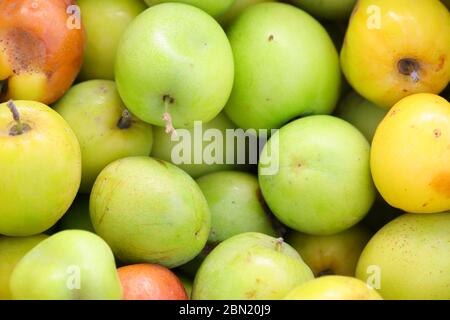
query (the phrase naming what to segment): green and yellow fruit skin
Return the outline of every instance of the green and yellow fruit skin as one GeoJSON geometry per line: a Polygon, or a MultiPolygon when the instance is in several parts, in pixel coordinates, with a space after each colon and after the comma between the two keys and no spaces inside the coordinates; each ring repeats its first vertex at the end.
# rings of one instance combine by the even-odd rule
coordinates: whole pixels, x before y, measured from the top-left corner
{"type": "Polygon", "coordinates": [[[127,263],[139,263],[143,262],[156,263],[171,268],[184,264],[200,253],[206,243],[210,229],[210,212],[207,202],[197,184],[189,175],[170,163],[148,157],[131,157],[115,161],[106,167],[98,177],[92,191],[90,201],[90,211],[92,223],[96,231],[110,246],[118,259],[127,263]]]}
{"type": "Polygon", "coordinates": [[[284,299],[287,300],[382,300],[382,298],[376,290],[369,287],[367,284],[360,280],[352,277],[344,276],[325,276],[307,282],[299,286],[286,295],[284,299]]]}
{"type": "Polygon", "coordinates": [[[153,142],[153,135],[152,126],[140,120],[133,115],[129,114],[128,124],[121,126],[119,123],[123,117],[125,107],[118,93],[114,82],[107,80],[91,80],[74,85],[61,100],[55,104],[54,108],[70,125],[77,137],[80,144],[82,156],[82,175],[80,192],[89,193],[99,173],[110,163],[121,158],[135,156],[145,156],[150,154],[153,142]]]}
{"type": "Polygon", "coordinates": [[[86,35],[86,44],[83,63],[78,77],[82,80],[99,79],[114,80],[114,70],[117,48],[121,37],[132,20],[147,8],[141,0],[77,0],[77,4],[80,8],[82,15],[82,20],[86,35]]]}
{"type": "Polygon", "coordinates": [[[252,300],[281,299],[296,286],[314,278],[313,274],[295,250],[281,240],[263,234],[250,232],[237,235],[222,242],[209,254],[201,266],[194,280],[192,299],[197,300],[252,300]]]}
{"type": "Polygon", "coordinates": [[[298,251],[304,261],[311,269],[316,277],[327,275],[340,275],[353,277],[355,274],[356,266],[361,253],[372,234],[363,225],[358,225],[339,233],[328,236],[316,236],[304,234],[298,232],[292,231],[288,234],[286,240],[292,247],[298,251]]]}
{"type": "Polygon", "coordinates": [[[11,275],[16,265],[22,258],[28,252],[39,243],[49,236],[41,234],[39,235],[24,237],[12,237],[0,236],[0,300],[8,300],[12,299],[9,284],[11,275]]]}
{"type": "Polygon", "coordinates": [[[438,214],[405,214],[387,224],[374,235],[363,251],[357,265],[356,276],[375,287],[384,299],[395,300],[435,299],[450,300],[450,294],[449,288],[450,282],[450,255],[450,213],[440,213],[438,214]]]}
{"type": "Polygon", "coordinates": [[[98,236],[90,232],[78,230],[69,230],[57,233],[39,243],[21,259],[13,271],[10,282],[12,297],[17,300],[120,300],[122,296],[122,290],[119,278],[117,273],[113,254],[107,244],[98,236]]]}
{"type": "Polygon", "coordinates": [[[16,125],[6,103],[0,105],[0,186],[0,202],[2,206],[0,217],[0,234],[12,236],[26,236],[42,233],[51,227],[60,219],[70,206],[74,199],[80,186],[81,174],[81,155],[79,143],[74,133],[67,123],[57,112],[45,105],[35,101],[14,101],[21,119],[21,123],[28,128],[20,135],[11,135],[11,130],[16,125]]]}
{"type": "Polygon", "coordinates": [[[431,93],[438,94],[446,87],[450,80],[450,13],[439,0],[416,1],[412,0],[359,0],[350,20],[341,54],[341,63],[342,69],[349,83],[363,97],[381,107],[389,109],[404,97],[417,93],[431,93]]]}

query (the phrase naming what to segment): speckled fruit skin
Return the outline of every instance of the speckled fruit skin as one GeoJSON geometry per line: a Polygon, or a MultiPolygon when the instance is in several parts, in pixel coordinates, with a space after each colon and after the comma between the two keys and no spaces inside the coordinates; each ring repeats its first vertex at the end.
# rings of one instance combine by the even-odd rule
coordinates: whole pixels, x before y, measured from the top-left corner
{"type": "Polygon", "coordinates": [[[57,112],[45,105],[35,101],[15,101],[22,122],[30,127],[30,130],[20,135],[10,136],[10,130],[15,124],[11,113],[6,104],[0,104],[0,201],[1,205],[0,224],[0,234],[12,236],[26,236],[41,233],[53,226],[65,213],[73,201],[80,185],[81,173],[81,157],[80,146],[74,133],[67,123],[57,112]]]}
{"type": "Polygon", "coordinates": [[[279,130],[269,141],[265,148],[269,148],[278,154],[279,161],[278,165],[279,169],[277,173],[269,175],[262,174],[263,165],[277,160],[273,155],[270,159],[264,149],[259,166],[259,181],[264,198],[275,216],[284,224],[297,231],[317,235],[329,235],[344,231],[359,222],[368,212],[375,198],[375,189],[370,175],[369,158],[370,146],[362,134],[353,126],[341,119],[326,115],[318,115],[300,119],[290,123],[279,130]],[[274,137],[278,137],[279,147],[276,146],[274,137]]]}
{"type": "Polygon", "coordinates": [[[389,109],[401,99],[412,94],[425,92],[438,94],[446,87],[450,80],[450,13],[439,0],[418,1],[414,0],[359,0],[350,20],[341,54],[341,64],[343,72],[351,86],[363,97],[379,106],[389,109]],[[418,65],[418,78],[400,72],[398,66],[401,59],[413,59],[418,65]]]}
{"type": "Polygon", "coordinates": [[[140,0],[77,0],[77,4],[82,12],[82,18],[83,24],[86,34],[86,46],[83,59],[83,64],[78,77],[83,80],[96,79],[101,79],[114,80],[114,69],[116,53],[118,44],[123,33],[134,18],[148,7],[140,0]]]}
{"type": "Polygon", "coordinates": [[[343,20],[347,19],[350,15],[357,0],[290,0],[293,4],[303,9],[308,12],[315,17],[330,20],[343,20]]]}
{"type": "Polygon", "coordinates": [[[152,149],[153,139],[152,126],[133,116],[130,127],[122,129],[118,127],[118,123],[122,116],[125,107],[118,93],[114,82],[106,80],[91,80],[74,85],[54,106],[55,110],[64,118],[71,127],[76,135],[80,144],[82,155],[82,175],[80,192],[89,193],[97,176],[109,163],[125,157],[149,155],[152,149]]]}
{"type": "Polygon", "coordinates": [[[198,186],[190,176],[172,164],[159,160],[147,157],[131,157],[116,161],[106,167],[100,174],[95,183],[91,194],[90,207],[91,220],[96,231],[110,246],[118,259],[127,263],[147,262],[160,264],[170,268],[178,266],[192,259],[202,250],[207,240],[210,229],[210,213],[207,202],[198,186]]]}
{"type": "Polygon", "coordinates": [[[234,123],[243,128],[268,129],[278,128],[299,115],[315,114],[328,114],[332,112],[339,98],[341,78],[338,55],[331,39],[325,29],[307,13],[291,5],[274,2],[258,4],[247,9],[234,21],[227,32],[233,51],[235,63],[235,81],[231,96],[225,108],[226,113],[234,123]]]}
{"type": "Polygon", "coordinates": [[[388,111],[384,108],[379,107],[360,96],[355,92],[350,92],[340,103],[336,110],[335,115],[345,120],[353,125],[361,131],[369,142],[372,142],[376,129],[387,113],[388,111]]]}
{"type": "MultiPolygon", "coordinates": [[[[195,158],[194,157],[195,144],[202,145],[201,154],[211,142],[207,142],[203,141],[203,136],[195,135],[195,128],[185,129],[189,131],[191,138],[190,142],[191,148],[191,156],[190,163],[183,163],[176,165],[194,178],[198,178],[204,175],[218,171],[235,169],[240,166],[234,163],[229,165],[226,162],[227,151],[231,151],[227,150],[225,141],[227,129],[236,129],[236,125],[228,118],[223,111],[212,120],[206,123],[202,123],[202,129],[203,133],[210,129],[215,129],[219,130],[224,138],[223,151],[223,164],[216,163],[212,164],[208,164],[203,161],[199,164],[194,163],[195,158]]],[[[172,141],[171,135],[165,132],[165,128],[154,126],[153,129],[154,141],[151,154],[152,157],[167,161],[172,163],[172,153],[177,144],[182,142],[180,137],[180,141],[172,141]]]]}
{"type": "Polygon", "coordinates": [[[299,286],[290,292],[284,299],[287,300],[382,300],[382,297],[377,292],[377,291],[367,286],[367,284],[360,280],[355,278],[344,276],[324,276],[307,282],[299,286]]]}
{"type": "Polygon", "coordinates": [[[119,45],[116,61],[116,80],[119,92],[125,104],[133,114],[145,121],[155,125],[164,126],[163,115],[167,103],[175,128],[186,127],[193,127],[195,120],[207,122],[213,119],[224,107],[229,97],[232,88],[234,73],[233,57],[230,45],[225,33],[215,20],[200,9],[180,3],[167,3],[149,8],[137,17],[126,30],[119,45]]]}
{"type": "Polygon", "coordinates": [[[313,278],[312,272],[294,249],[287,244],[267,235],[256,233],[244,233],[228,239],[217,246],[207,257],[201,266],[194,280],[192,300],[218,300],[281,299],[296,286],[313,278]]]}
{"type": "Polygon", "coordinates": [[[212,16],[218,16],[227,11],[233,4],[236,0],[143,0],[150,6],[151,6],[163,3],[174,2],[184,3],[190,5],[194,6],[206,12],[212,16]]]}
{"type": "Polygon", "coordinates": [[[304,261],[311,269],[316,277],[329,274],[336,275],[340,275],[354,277],[356,266],[361,253],[371,236],[370,230],[361,225],[357,225],[353,227],[335,235],[325,236],[316,236],[304,234],[293,231],[288,234],[286,240],[301,256],[304,261]]]}
{"type": "Polygon", "coordinates": [[[24,256],[17,265],[11,276],[10,285],[12,297],[17,300],[119,300],[123,296],[119,278],[117,273],[113,254],[107,244],[98,236],[90,232],[79,230],[67,230],[55,234],[39,243],[24,256]],[[77,282],[79,278],[79,288],[77,282]]]}
{"type": "Polygon", "coordinates": [[[376,187],[384,199],[392,206],[408,212],[419,213],[430,213],[441,212],[450,210],[450,103],[443,98],[433,94],[415,94],[401,100],[393,107],[377,128],[372,144],[371,161],[372,174],[376,187]]]}
{"type": "Polygon", "coordinates": [[[35,236],[23,237],[12,237],[0,236],[0,300],[8,300],[12,299],[9,285],[10,277],[17,263],[21,260],[23,256],[40,242],[48,237],[47,235],[40,234],[35,236]]]}
{"type": "Polygon", "coordinates": [[[357,266],[356,276],[364,281],[369,280],[370,275],[375,275],[368,269],[371,265],[378,267],[380,272],[380,284],[379,293],[386,299],[435,299],[450,300],[450,294],[450,255],[450,213],[441,213],[428,215],[414,214],[406,214],[390,222],[375,234],[363,251],[357,266]]]}

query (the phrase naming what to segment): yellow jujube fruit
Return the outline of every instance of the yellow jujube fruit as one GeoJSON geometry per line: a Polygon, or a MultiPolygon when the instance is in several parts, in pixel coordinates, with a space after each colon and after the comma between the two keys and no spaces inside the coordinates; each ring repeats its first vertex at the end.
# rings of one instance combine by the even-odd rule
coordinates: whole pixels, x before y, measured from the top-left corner
{"type": "Polygon", "coordinates": [[[432,94],[415,94],[403,99],[394,106],[380,124],[375,134],[372,146],[371,157],[371,168],[374,181],[379,192],[390,205],[412,213],[436,213],[450,210],[450,103],[442,97],[432,94]]]}
{"type": "Polygon", "coordinates": [[[349,24],[341,54],[341,63],[344,74],[351,85],[361,96],[378,105],[386,108],[390,108],[401,99],[414,93],[440,93],[450,81],[450,13],[444,5],[438,0],[360,0],[356,5],[349,24]]]}

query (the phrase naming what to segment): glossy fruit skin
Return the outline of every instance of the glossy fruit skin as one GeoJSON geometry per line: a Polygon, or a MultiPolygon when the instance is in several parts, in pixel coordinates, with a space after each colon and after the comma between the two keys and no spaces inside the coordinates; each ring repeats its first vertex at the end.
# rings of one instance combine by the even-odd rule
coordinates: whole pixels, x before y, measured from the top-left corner
{"type": "Polygon", "coordinates": [[[269,236],[258,233],[243,233],[228,239],[217,246],[207,257],[195,277],[192,295],[192,300],[253,300],[280,299],[296,286],[314,278],[312,273],[295,250],[287,244],[269,236]]]}
{"type": "Polygon", "coordinates": [[[163,3],[173,2],[177,2],[186,4],[197,7],[197,8],[201,9],[206,12],[212,16],[218,16],[227,11],[233,4],[237,0],[143,0],[150,6],[151,6],[163,3]]]}
{"type": "Polygon", "coordinates": [[[291,0],[292,3],[308,12],[315,17],[330,20],[343,20],[347,19],[350,15],[357,1],[358,0],[327,0],[323,1],[311,0],[291,0]]]}
{"type": "Polygon", "coordinates": [[[257,232],[269,235],[274,237],[279,235],[272,221],[272,217],[265,204],[259,187],[257,177],[249,173],[230,171],[221,171],[204,176],[198,179],[197,182],[207,201],[211,212],[211,229],[208,240],[211,243],[218,243],[238,234],[248,232],[257,232]]]}
{"type": "Polygon", "coordinates": [[[387,110],[372,103],[362,97],[355,92],[350,92],[340,103],[335,112],[335,115],[345,120],[353,125],[360,130],[369,142],[372,142],[376,129],[387,113],[387,110]]]}
{"type": "Polygon", "coordinates": [[[125,157],[149,155],[152,149],[153,137],[152,126],[132,116],[132,122],[129,128],[119,129],[118,124],[125,107],[118,93],[114,82],[106,80],[91,80],[74,85],[53,107],[68,123],[75,133],[80,144],[82,155],[82,175],[80,191],[84,193],[89,193],[97,176],[109,163],[125,157]]]}
{"type": "Polygon", "coordinates": [[[330,235],[344,231],[359,222],[368,212],[375,198],[375,189],[370,175],[369,160],[370,147],[363,135],[353,126],[341,119],[326,115],[316,115],[296,120],[281,128],[269,141],[265,147],[273,150],[271,159],[264,150],[259,165],[259,182],[265,201],[276,217],[285,225],[297,231],[315,235],[330,235]],[[274,168],[278,157],[278,171],[274,174],[262,174],[264,165],[270,163],[274,168]],[[278,140],[280,145],[275,145],[278,140]]]}
{"type": "Polygon", "coordinates": [[[272,2],[275,0],[235,0],[232,6],[225,12],[221,15],[217,17],[216,18],[219,23],[225,28],[229,26],[242,12],[251,6],[261,3],[266,2],[272,2]]]}
{"type": "Polygon", "coordinates": [[[112,252],[105,242],[95,234],[86,231],[76,230],[67,230],[55,234],[37,245],[23,257],[14,270],[10,282],[10,286],[13,298],[17,300],[112,300],[120,299],[122,295],[121,285],[118,277],[112,252]],[[70,277],[74,268],[79,270],[79,278],[80,284],[79,288],[73,287],[70,277]]]}
{"type": "Polygon", "coordinates": [[[406,214],[390,222],[375,234],[364,249],[357,266],[356,276],[366,282],[372,274],[368,266],[376,266],[380,271],[380,286],[379,293],[386,299],[439,299],[446,300],[450,299],[450,293],[448,289],[450,284],[450,258],[448,254],[450,250],[450,213],[441,213],[428,215],[414,214],[406,214]]]}
{"type": "MultiPolygon", "coordinates": [[[[218,171],[237,169],[238,167],[243,168],[235,162],[228,164],[226,162],[227,150],[225,142],[222,151],[224,157],[223,164],[217,163],[210,164],[204,162],[199,164],[194,163],[195,159],[194,157],[195,147],[196,144],[201,145],[201,151],[203,155],[205,149],[211,142],[203,142],[203,136],[195,135],[195,128],[191,128],[189,129],[184,129],[189,131],[191,138],[189,142],[191,146],[191,156],[190,163],[186,163],[176,164],[178,167],[186,172],[194,178],[198,178],[204,175],[218,171]]],[[[172,153],[180,141],[172,141],[171,135],[165,132],[165,128],[154,126],[153,129],[154,141],[152,149],[151,156],[165,161],[173,163],[172,158],[172,153]]],[[[202,123],[202,130],[205,132],[210,129],[219,129],[225,140],[227,129],[236,129],[236,125],[228,118],[224,112],[221,112],[212,120],[206,123],[202,123]]],[[[176,131],[178,132],[181,140],[181,135],[179,130],[176,131]]],[[[237,149],[234,154],[237,154],[237,149]]]]}
{"type": "Polygon", "coordinates": [[[361,225],[357,225],[349,229],[337,234],[329,236],[313,236],[300,233],[293,231],[288,234],[286,240],[300,255],[305,262],[311,269],[316,277],[329,274],[353,277],[355,273],[356,266],[360,255],[366,244],[370,240],[371,234],[366,228],[361,225]]]}
{"type": "Polygon", "coordinates": [[[70,5],[74,5],[76,1],[68,0],[3,0],[0,4],[0,80],[8,79],[8,90],[6,95],[0,95],[0,101],[5,101],[10,99],[39,101],[46,104],[52,103],[62,96],[71,85],[80,69],[82,61],[85,40],[83,27],[78,28],[68,28],[68,15],[66,11],[70,5]]]}
{"type": "Polygon", "coordinates": [[[0,236],[0,300],[8,300],[12,299],[9,285],[10,277],[16,265],[22,258],[29,251],[40,242],[49,236],[41,234],[28,237],[12,237],[0,236]]]}
{"type": "Polygon", "coordinates": [[[173,272],[166,268],[155,264],[135,264],[133,265],[125,266],[118,269],[119,276],[123,290],[123,300],[189,300],[182,283],[173,272]]]}
{"type": "Polygon", "coordinates": [[[90,219],[89,206],[89,195],[83,194],[78,194],[68,211],[64,215],[58,222],[57,226],[60,231],[74,229],[95,232],[90,219]]]}
{"type": "Polygon", "coordinates": [[[408,212],[419,213],[432,213],[450,210],[450,148],[450,103],[437,95],[429,94],[416,94],[403,99],[393,107],[378,127],[372,144],[371,163],[372,174],[376,187],[385,200],[392,206],[408,212]]]}
{"type": "Polygon", "coordinates": [[[231,96],[224,110],[232,121],[242,128],[267,129],[279,128],[287,122],[301,115],[314,114],[328,114],[332,112],[339,98],[341,78],[338,55],[332,41],[324,28],[308,14],[297,8],[286,4],[273,2],[258,4],[244,11],[230,27],[227,32],[233,51],[235,63],[235,81],[231,96]]]}
{"type": "Polygon", "coordinates": [[[382,300],[382,297],[377,292],[377,291],[367,286],[363,281],[347,276],[324,276],[307,282],[299,286],[286,295],[285,300],[382,300]]]}
{"type": "Polygon", "coordinates": [[[423,1],[419,3],[414,0],[379,0],[375,2],[371,0],[360,0],[357,5],[350,21],[341,55],[341,63],[343,71],[352,87],[361,95],[370,101],[382,107],[390,108],[401,99],[411,94],[425,92],[437,94],[443,90],[450,80],[450,12],[437,0],[423,1]],[[402,59],[416,59],[420,66],[419,76],[420,80],[416,83],[411,76],[400,73],[398,67],[398,62],[402,59]]]}
{"type": "Polygon", "coordinates": [[[96,231],[110,246],[118,259],[127,263],[136,263],[143,262],[156,263],[170,268],[178,266],[194,258],[203,248],[207,240],[210,228],[210,212],[206,201],[198,186],[192,178],[180,169],[169,163],[147,157],[131,157],[115,161],[106,167],[99,175],[91,193],[90,208],[91,220],[96,231]]]}
{"type": "Polygon", "coordinates": [[[79,78],[83,80],[98,79],[114,80],[114,71],[115,59],[118,43],[124,31],[134,18],[147,8],[141,0],[77,0],[77,5],[81,8],[83,24],[86,32],[86,46],[84,56],[83,64],[80,71],[79,78]]]}
{"type": "Polygon", "coordinates": [[[0,217],[0,234],[12,236],[26,236],[41,233],[48,229],[58,221],[70,206],[75,197],[80,184],[81,174],[81,159],[80,146],[74,133],[64,119],[57,113],[47,106],[37,102],[29,101],[15,101],[22,123],[27,124],[32,129],[20,135],[10,136],[10,129],[15,125],[11,113],[6,104],[0,104],[0,170],[1,174],[0,179],[0,201],[2,205],[2,213],[0,217]]]}
{"type": "Polygon", "coordinates": [[[225,33],[214,19],[201,10],[188,5],[177,3],[167,3],[149,8],[137,17],[126,30],[119,45],[116,62],[116,80],[119,92],[126,106],[139,118],[154,125],[165,126],[163,119],[166,104],[175,128],[193,127],[195,120],[207,122],[213,119],[221,111],[229,97],[232,88],[234,72],[232,51],[225,33]]]}

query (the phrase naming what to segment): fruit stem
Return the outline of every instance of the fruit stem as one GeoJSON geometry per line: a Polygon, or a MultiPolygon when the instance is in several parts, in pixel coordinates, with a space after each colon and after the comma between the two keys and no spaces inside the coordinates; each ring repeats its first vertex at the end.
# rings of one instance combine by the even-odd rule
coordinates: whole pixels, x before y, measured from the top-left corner
{"type": "Polygon", "coordinates": [[[120,118],[117,124],[117,127],[121,129],[127,129],[131,127],[132,121],[132,116],[128,109],[124,109],[120,118]]]}
{"type": "Polygon", "coordinates": [[[411,77],[414,82],[419,82],[420,78],[418,72],[414,70],[415,71],[411,72],[411,77]]]}
{"type": "Polygon", "coordinates": [[[175,135],[176,137],[176,131],[173,125],[172,117],[171,116],[168,109],[169,109],[169,105],[174,103],[174,98],[169,95],[164,95],[163,98],[165,111],[163,114],[163,120],[164,120],[166,124],[165,131],[167,134],[175,135]]]}
{"type": "Polygon", "coordinates": [[[23,134],[25,130],[29,129],[30,128],[26,125],[24,126],[21,121],[19,112],[15,104],[12,100],[7,101],[7,106],[11,112],[14,120],[17,124],[11,128],[10,131],[10,135],[14,136],[23,134]]]}
{"type": "Polygon", "coordinates": [[[275,245],[275,250],[279,252],[281,251],[283,243],[284,243],[284,239],[281,237],[277,239],[275,245]]]}

